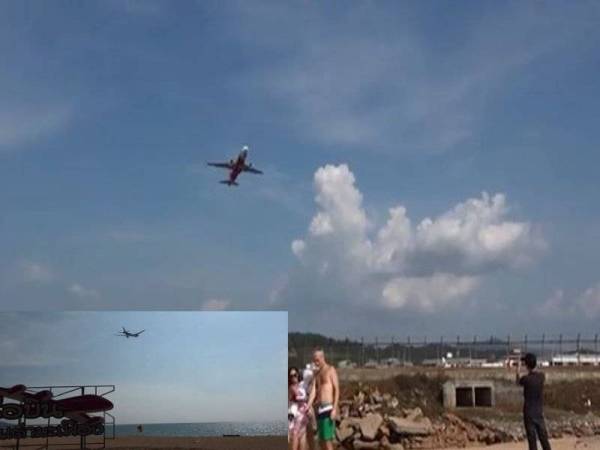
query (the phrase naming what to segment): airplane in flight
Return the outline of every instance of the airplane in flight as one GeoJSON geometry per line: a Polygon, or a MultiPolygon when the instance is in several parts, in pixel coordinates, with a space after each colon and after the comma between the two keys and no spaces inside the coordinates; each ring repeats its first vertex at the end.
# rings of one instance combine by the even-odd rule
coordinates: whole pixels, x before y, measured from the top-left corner
{"type": "MultiPolygon", "coordinates": [[[[58,399],[54,399],[51,391],[45,390],[34,393],[27,392],[27,387],[23,385],[17,385],[7,388],[0,387],[0,405],[2,398],[8,398],[26,404],[32,404],[47,403],[49,408],[46,413],[58,418],[63,416],[80,423],[95,424],[100,424],[104,422],[103,417],[97,416],[91,416],[87,413],[97,413],[107,411],[113,409],[113,404],[107,399],[98,395],[77,395],[73,397],[58,399]]],[[[39,408],[35,411],[40,412],[39,408]]]]}
{"type": "Polygon", "coordinates": [[[142,330],[136,333],[133,333],[128,331],[123,327],[122,326],[122,331],[117,334],[117,336],[122,336],[128,338],[132,337],[136,337],[136,338],[146,330],[142,330]]]}
{"type": "Polygon", "coordinates": [[[228,179],[219,182],[231,186],[238,186],[236,180],[240,173],[247,172],[257,174],[263,174],[263,172],[253,167],[251,163],[246,163],[247,155],[248,157],[249,147],[245,144],[236,159],[232,159],[228,162],[218,163],[208,162],[207,165],[215,167],[224,168],[230,171],[228,179]]]}

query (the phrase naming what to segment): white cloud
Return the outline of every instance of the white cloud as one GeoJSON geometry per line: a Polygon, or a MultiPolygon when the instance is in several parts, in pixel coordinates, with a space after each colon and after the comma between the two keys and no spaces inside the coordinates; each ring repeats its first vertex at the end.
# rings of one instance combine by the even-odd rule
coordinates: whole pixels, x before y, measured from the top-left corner
{"type": "Polygon", "coordinates": [[[229,308],[231,302],[229,300],[219,299],[209,299],[203,303],[201,309],[205,311],[223,311],[229,308]]]}
{"type": "Polygon", "coordinates": [[[68,292],[77,297],[82,298],[97,298],[101,295],[95,290],[84,287],[79,284],[75,283],[68,286],[68,292]]]}
{"type": "Polygon", "coordinates": [[[304,241],[300,240],[294,240],[291,245],[292,251],[298,258],[302,258],[301,257],[306,245],[305,245],[304,241]]]}
{"type": "Polygon", "coordinates": [[[427,277],[397,277],[386,284],[382,290],[383,303],[386,307],[398,309],[407,307],[424,312],[432,312],[464,297],[476,288],[479,281],[477,277],[471,276],[458,276],[450,274],[435,274],[427,277]]]}
{"type": "Polygon", "coordinates": [[[316,170],[314,180],[317,209],[305,238],[292,241],[292,250],[299,263],[285,286],[274,291],[281,301],[289,302],[298,297],[317,297],[327,301],[377,305],[392,309],[408,309],[430,312],[458,303],[477,288],[486,275],[498,270],[519,267],[534,260],[544,247],[544,242],[529,223],[507,220],[509,210],[504,194],[489,195],[484,192],[480,198],[468,199],[435,218],[426,218],[413,227],[403,205],[390,208],[388,221],[378,229],[369,220],[362,203],[364,198],[355,185],[355,178],[347,166],[343,164],[338,166],[327,165],[316,170]],[[310,295],[303,291],[307,289],[311,289],[310,295]]]}

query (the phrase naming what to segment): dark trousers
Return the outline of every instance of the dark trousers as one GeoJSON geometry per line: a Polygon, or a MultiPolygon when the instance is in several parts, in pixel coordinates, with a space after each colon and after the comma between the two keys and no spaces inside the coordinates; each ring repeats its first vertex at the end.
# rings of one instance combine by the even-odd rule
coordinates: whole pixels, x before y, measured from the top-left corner
{"type": "Polygon", "coordinates": [[[537,450],[537,438],[540,442],[543,450],[551,450],[550,444],[548,440],[548,435],[543,416],[539,415],[532,416],[525,414],[524,419],[525,430],[527,435],[529,450],[537,450]]]}

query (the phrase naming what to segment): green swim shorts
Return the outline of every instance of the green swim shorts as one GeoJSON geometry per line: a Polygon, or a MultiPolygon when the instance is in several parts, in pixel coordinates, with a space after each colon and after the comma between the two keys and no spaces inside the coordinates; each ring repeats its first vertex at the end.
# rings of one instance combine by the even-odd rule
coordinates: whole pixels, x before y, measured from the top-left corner
{"type": "Polygon", "coordinates": [[[329,405],[321,405],[318,411],[317,420],[317,427],[319,440],[324,441],[330,441],[335,439],[335,423],[331,417],[332,407],[328,408],[329,405]]]}

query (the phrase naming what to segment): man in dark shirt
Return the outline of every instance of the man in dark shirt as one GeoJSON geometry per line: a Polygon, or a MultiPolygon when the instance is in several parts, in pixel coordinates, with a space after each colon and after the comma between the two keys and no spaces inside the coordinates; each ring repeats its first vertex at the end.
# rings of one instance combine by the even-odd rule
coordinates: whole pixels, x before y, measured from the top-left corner
{"type": "Polygon", "coordinates": [[[545,378],[544,374],[536,370],[537,360],[535,355],[531,353],[527,353],[523,359],[528,373],[521,377],[520,372],[521,360],[520,358],[517,366],[516,381],[518,385],[523,386],[524,390],[524,423],[529,446],[529,450],[537,450],[537,442],[536,437],[539,439],[543,450],[551,450],[546,429],[543,413],[543,389],[545,378]]]}

